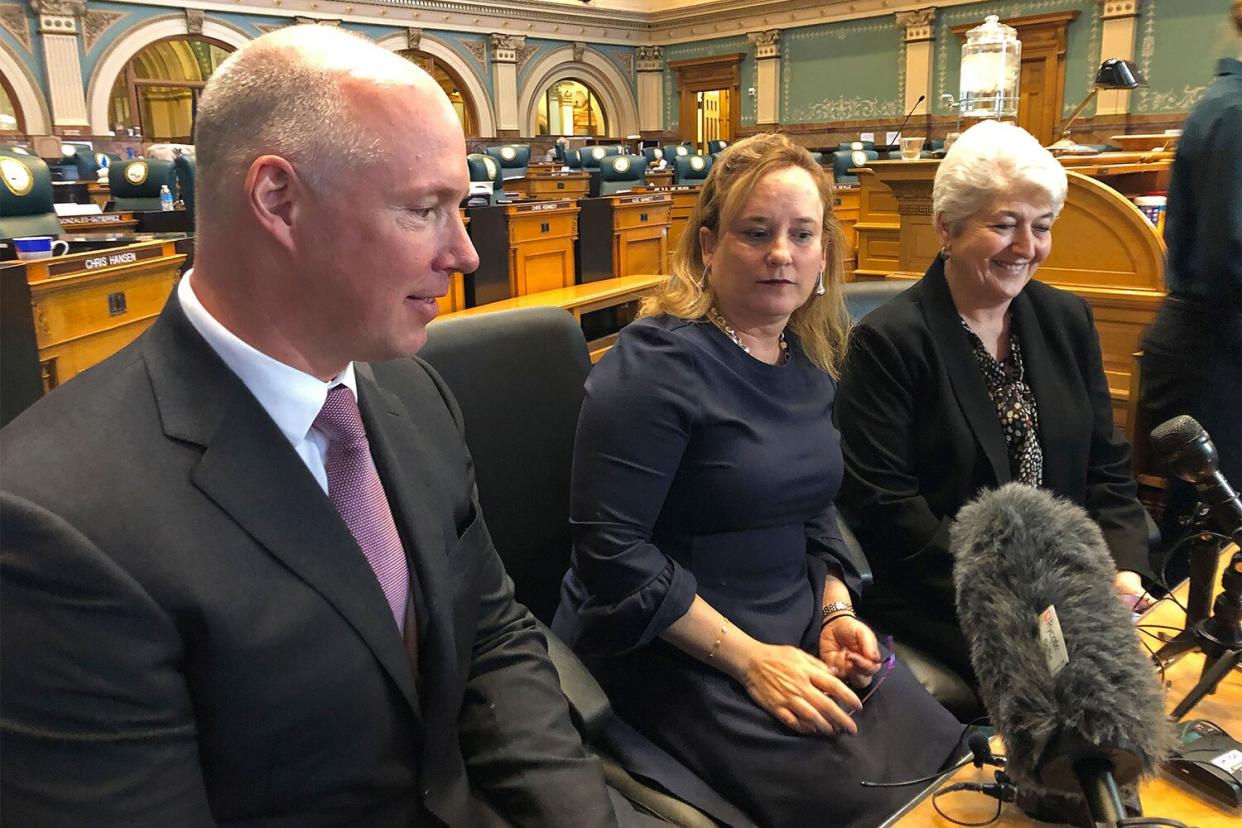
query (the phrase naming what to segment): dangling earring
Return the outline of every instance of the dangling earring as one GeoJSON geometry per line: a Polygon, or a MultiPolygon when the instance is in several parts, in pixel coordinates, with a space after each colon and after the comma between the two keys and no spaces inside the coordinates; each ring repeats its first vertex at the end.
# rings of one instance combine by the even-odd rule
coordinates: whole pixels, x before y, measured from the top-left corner
{"type": "Polygon", "coordinates": [[[705,289],[708,277],[710,274],[710,265],[705,264],[701,277],[696,286],[702,291],[705,289]]]}
{"type": "Polygon", "coordinates": [[[826,290],[824,282],[824,275],[822,270],[817,273],[817,283],[815,293],[817,296],[821,296],[825,294],[826,290]]]}
{"type": "Polygon", "coordinates": [[[940,252],[943,260],[948,261],[951,256],[951,252],[947,245],[942,247],[940,252]]]}

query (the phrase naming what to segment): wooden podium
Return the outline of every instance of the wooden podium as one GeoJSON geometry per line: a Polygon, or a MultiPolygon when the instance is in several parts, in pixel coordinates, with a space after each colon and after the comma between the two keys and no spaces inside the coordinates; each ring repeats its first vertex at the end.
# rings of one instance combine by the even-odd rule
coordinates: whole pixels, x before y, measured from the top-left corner
{"type": "Polygon", "coordinates": [[[3,421],[10,419],[40,396],[121,349],[144,331],[161,311],[179,277],[187,255],[177,250],[177,240],[158,240],[8,265],[0,268],[0,351],[3,355],[3,421]]]}
{"type": "Polygon", "coordinates": [[[470,307],[574,284],[575,264],[575,241],[578,236],[578,206],[572,200],[552,200],[469,208],[470,232],[480,260],[479,268],[465,280],[465,305],[470,307]]]}
{"type": "Polygon", "coordinates": [[[550,171],[552,172],[527,173],[525,190],[528,197],[538,200],[553,200],[570,199],[574,200],[587,197],[591,178],[587,172],[570,172],[550,171]]]}
{"type": "Polygon", "coordinates": [[[640,193],[583,199],[579,203],[581,207],[581,231],[577,246],[578,282],[582,283],[615,277],[642,274],[667,274],[668,240],[672,220],[673,196],[667,193],[640,193]]]}

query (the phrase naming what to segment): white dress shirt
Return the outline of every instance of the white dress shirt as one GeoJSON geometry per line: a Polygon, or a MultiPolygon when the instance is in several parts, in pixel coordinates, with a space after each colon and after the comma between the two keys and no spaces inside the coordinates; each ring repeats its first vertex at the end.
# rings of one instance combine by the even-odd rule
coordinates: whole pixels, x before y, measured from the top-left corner
{"type": "Polygon", "coordinates": [[[191,284],[192,269],[183,275],[177,288],[178,299],[184,312],[192,325],[224,362],[241,380],[276,424],[326,494],[328,485],[325,463],[328,444],[326,436],[312,426],[323,406],[329,389],[339,384],[347,386],[357,400],[357,387],[354,366],[352,362],[336,377],[326,383],[260,352],[237,337],[210,314],[197,299],[191,284]]]}

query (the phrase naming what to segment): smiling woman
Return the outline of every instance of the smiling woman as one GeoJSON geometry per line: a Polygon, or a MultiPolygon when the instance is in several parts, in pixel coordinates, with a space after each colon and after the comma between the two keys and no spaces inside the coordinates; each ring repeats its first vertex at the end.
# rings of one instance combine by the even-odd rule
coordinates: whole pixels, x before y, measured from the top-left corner
{"type": "Polygon", "coordinates": [[[839,502],[875,569],[876,581],[865,608],[902,639],[929,652],[968,678],[973,671],[955,614],[948,529],[959,508],[983,488],[992,488],[1013,480],[1044,488],[1085,507],[1099,522],[1118,568],[1116,589],[1132,601],[1143,589],[1139,573],[1149,573],[1146,518],[1131,477],[1128,447],[1113,427],[1110,400],[1091,312],[1084,300],[1031,279],[1052,249],[1053,224],[1067,197],[1065,169],[1029,134],[1015,126],[985,120],[964,133],[939,165],[933,189],[933,214],[943,248],[922,279],[902,295],[868,315],[853,332],[837,407],[846,471],[839,502]]]}

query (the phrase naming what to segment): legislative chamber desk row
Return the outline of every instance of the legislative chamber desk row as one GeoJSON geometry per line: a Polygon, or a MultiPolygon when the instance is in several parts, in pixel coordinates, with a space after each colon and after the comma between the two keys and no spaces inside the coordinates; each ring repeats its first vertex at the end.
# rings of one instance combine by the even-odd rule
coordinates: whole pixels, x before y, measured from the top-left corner
{"type": "MultiPolygon", "coordinates": [[[[1227,808],[1162,770],[1155,777],[1140,784],[1139,794],[1144,815],[1178,820],[1191,828],[1221,828],[1242,824],[1239,812],[1227,808]]],[[[1242,739],[1242,674],[1235,668],[1218,685],[1215,693],[1204,697],[1181,721],[1203,719],[1213,722],[1236,739],[1242,739]]],[[[885,828],[955,828],[955,823],[936,812],[931,803],[932,792],[954,782],[993,782],[992,768],[978,769],[968,766],[931,785],[909,807],[886,823],[885,828]]],[[[1205,655],[1195,650],[1165,666],[1165,710],[1172,710],[1199,681],[1205,655]]],[[[1167,638],[1185,625],[1185,614],[1175,602],[1166,598],[1147,611],[1137,623],[1140,635],[1155,650],[1161,643],[1155,636],[1167,638]]],[[[946,815],[963,823],[982,824],[996,813],[997,801],[981,794],[964,791],[945,795],[936,803],[946,815]]],[[[1049,824],[1026,817],[1012,802],[1002,806],[996,826],[1040,826],[1049,824]]],[[[1220,592],[1222,570],[1238,547],[1229,544],[1221,554],[1212,580],[1214,596],[1220,592]]],[[[1183,605],[1187,598],[1187,584],[1183,583],[1173,593],[1183,605]]],[[[994,738],[993,749],[997,755],[1004,755],[1004,746],[994,738]]]]}

